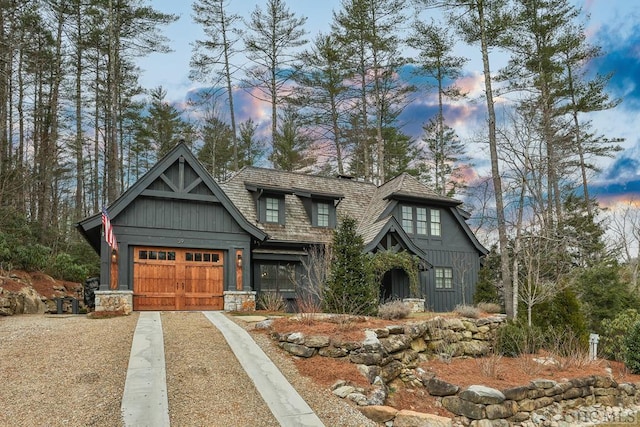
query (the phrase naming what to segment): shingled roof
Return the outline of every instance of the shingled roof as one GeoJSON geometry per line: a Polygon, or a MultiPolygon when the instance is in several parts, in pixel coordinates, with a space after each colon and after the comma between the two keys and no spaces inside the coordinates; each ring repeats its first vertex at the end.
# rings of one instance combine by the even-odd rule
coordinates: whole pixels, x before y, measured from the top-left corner
{"type": "Polygon", "coordinates": [[[332,230],[313,226],[303,206],[302,198],[311,195],[334,199],[337,203],[336,210],[338,218],[349,216],[354,218],[358,225],[357,231],[363,237],[365,245],[370,244],[388,224],[392,218],[390,213],[385,215],[396,198],[411,198],[434,202],[451,206],[458,206],[461,202],[451,198],[440,196],[413,177],[407,174],[402,174],[379,187],[373,184],[346,178],[335,178],[253,167],[245,167],[227,181],[219,185],[249,222],[268,234],[268,240],[301,243],[330,242],[332,238],[332,230]],[[259,188],[284,195],[286,225],[259,222],[255,202],[250,191],[259,188]]]}

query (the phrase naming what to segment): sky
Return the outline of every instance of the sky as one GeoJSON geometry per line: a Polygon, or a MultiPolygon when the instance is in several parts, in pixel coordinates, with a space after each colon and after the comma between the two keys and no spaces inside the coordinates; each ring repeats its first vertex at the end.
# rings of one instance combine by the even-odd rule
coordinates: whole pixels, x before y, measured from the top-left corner
{"type": "MultiPolygon", "coordinates": [[[[587,34],[591,43],[602,47],[604,55],[589,66],[602,74],[614,73],[608,88],[611,97],[623,99],[615,109],[594,114],[590,117],[597,132],[610,138],[624,138],[621,151],[613,158],[600,160],[598,164],[602,171],[590,180],[590,189],[602,206],[614,206],[632,199],[640,201],[640,0],[572,0],[590,17],[587,21],[587,34]]],[[[179,16],[178,21],[164,28],[162,32],[169,40],[173,52],[166,54],[153,54],[137,62],[142,71],[140,83],[146,89],[162,86],[167,92],[166,100],[180,107],[194,93],[206,84],[189,81],[189,63],[192,52],[192,43],[202,37],[202,30],[192,21],[191,1],[177,0],[147,0],[154,9],[179,16]]],[[[470,58],[457,85],[469,91],[469,100],[450,107],[447,112],[447,120],[463,141],[471,139],[484,124],[486,108],[478,97],[482,94],[482,66],[477,49],[459,45],[454,54],[470,58]]],[[[340,8],[341,0],[287,0],[287,7],[297,15],[308,17],[305,28],[308,32],[307,38],[311,40],[320,32],[329,32],[332,19],[332,11],[340,8]]],[[[400,117],[405,133],[419,138],[421,126],[433,115],[435,105],[427,99],[418,99],[405,109],[400,117]]],[[[266,126],[269,119],[269,107],[238,91],[235,100],[240,121],[250,117],[266,126]]],[[[263,8],[267,0],[229,0],[231,11],[247,18],[257,5],[263,8]]],[[[488,155],[480,146],[469,143],[468,153],[480,174],[488,167],[488,155]]],[[[492,56],[492,68],[496,70],[505,63],[507,57],[492,56]]],[[[407,0],[407,7],[412,11],[411,1],[407,0]]],[[[496,110],[500,114],[499,102],[496,110]]]]}

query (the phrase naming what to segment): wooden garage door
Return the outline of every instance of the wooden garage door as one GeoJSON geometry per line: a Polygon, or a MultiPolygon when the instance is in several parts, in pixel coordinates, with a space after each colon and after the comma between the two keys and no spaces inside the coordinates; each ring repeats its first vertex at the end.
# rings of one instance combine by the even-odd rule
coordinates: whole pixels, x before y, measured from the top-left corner
{"type": "Polygon", "coordinates": [[[223,308],[223,251],[218,251],[194,249],[136,247],[134,255],[134,295],[133,300],[134,310],[219,310],[223,308]]]}

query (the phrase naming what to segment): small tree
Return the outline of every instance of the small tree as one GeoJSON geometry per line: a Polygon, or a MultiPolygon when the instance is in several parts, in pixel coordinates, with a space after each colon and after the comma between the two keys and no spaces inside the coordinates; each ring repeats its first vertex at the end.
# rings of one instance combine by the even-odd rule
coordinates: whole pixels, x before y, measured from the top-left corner
{"type": "Polygon", "coordinates": [[[369,265],[368,257],[363,252],[364,247],[363,238],[356,233],[356,221],[350,217],[345,217],[333,237],[333,250],[330,273],[324,293],[324,307],[326,311],[336,313],[362,315],[376,315],[379,297],[379,290],[374,280],[374,276],[369,265]]]}

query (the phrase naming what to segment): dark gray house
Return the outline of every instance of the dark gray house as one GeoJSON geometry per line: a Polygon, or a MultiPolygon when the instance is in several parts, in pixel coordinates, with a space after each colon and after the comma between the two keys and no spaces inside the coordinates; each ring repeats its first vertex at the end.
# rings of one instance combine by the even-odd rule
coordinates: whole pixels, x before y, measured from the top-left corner
{"type": "MultiPolygon", "coordinates": [[[[101,256],[101,287],[97,294],[97,305],[109,305],[110,298],[123,299],[135,310],[232,310],[250,307],[258,292],[275,291],[292,300],[296,294],[294,275],[301,273],[301,261],[311,246],[330,242],[339,220],[346,215],[355,218],[367,252],[384,250],[407,251],[421,259],[420,288],[428,309],[446,312],[462,301],[471,302],[482,256],[488,253],[469,228],[459,201],[437,195],[410,175],[403,174],[380,186],[344,177],[332,178],[251,167],[245,167],[224,183],[216,183],[184,144],[179,144],[108,208],[119,247],[118,254],[112,253],[101,235],[101,215],[97,214],[80,222],[77,228],[101,256]]],[[[409,281],[405,271],[393,269],[386,274],[381,285],[381,296],[402,298],[409,297],[409,281]]]]}

